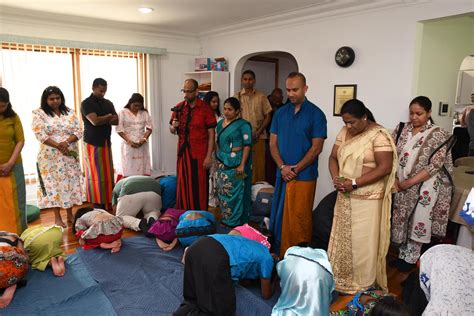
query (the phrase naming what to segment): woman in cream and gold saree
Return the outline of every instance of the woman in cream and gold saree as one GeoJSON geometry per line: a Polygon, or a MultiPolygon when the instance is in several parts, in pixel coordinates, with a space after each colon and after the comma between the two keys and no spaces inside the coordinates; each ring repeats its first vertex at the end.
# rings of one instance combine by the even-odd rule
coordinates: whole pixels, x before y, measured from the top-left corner
{"type": "Polygon", "coordinates": [[[335,188],[339,191],[336,202],[332,229],[328,249],[329,258],[333,269],[337,291],[352,294],[376,285],[386,291],[387,287],[386,264],[385,260],[390,240],[390,212],[392,188],[395,179],[396,165],[396,149],[390,134],[381,126],[375,123],[373,116],[361,101],[354,99],[346,102],[341,109],[342,118],[346,126],[342,128],[336,139],[329,161],[329,167],[335,188]]]}

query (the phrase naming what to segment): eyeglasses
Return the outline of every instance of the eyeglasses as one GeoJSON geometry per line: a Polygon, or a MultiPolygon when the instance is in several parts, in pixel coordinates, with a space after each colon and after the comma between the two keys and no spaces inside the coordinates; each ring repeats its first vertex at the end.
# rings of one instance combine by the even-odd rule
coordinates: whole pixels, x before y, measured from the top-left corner
{"type": "Polygon", "coordinates": [[[184,93],[192,93],[196,91],[196,89],[190,90],[181,89],[181,92],[184,93]]]}

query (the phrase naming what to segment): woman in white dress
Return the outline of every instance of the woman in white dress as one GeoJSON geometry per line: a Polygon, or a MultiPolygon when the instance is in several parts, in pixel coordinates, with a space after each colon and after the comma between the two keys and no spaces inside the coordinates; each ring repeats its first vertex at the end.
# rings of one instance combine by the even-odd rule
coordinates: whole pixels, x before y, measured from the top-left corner
{"type": "Polygon", "coordinates": [[[55,213],[55,224],[66,228],[60,214],[60,208],[66,209],[68,222],[72,223],[72,206],[82,205],[82,186],[83,180],[78,157],[78,140],[83,134],[77,117],[72,109],[66,107],[64,95],[58,87],[50,86],[45,89],[41,98],[41,107],[33,111],[32,129],[40,144],[37,160],[38,182],[38,208],[43,209],[53,209],[55,213]]]}
{"type": "Polygon", "coordinates": [[[119,122],[116,131],[123,139],[121,146],[121,167],[119,171],[119,175],[126,177],[134,175],[151,175],[151,168],[149,146],[147,141],[151,134],[153,128],[150,115],[144,107],[144,99],[142,95],[138,93],[134,93],[123,110],[119,114],[119,122]]]}

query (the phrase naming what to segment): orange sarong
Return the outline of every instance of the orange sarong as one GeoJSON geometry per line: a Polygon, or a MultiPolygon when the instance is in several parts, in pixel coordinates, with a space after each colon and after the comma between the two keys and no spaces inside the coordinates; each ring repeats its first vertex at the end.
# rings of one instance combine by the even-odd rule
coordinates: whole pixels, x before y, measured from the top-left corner
{"type": "Polygon", "coordinates": [[[317,180],[312,180],[310,181],[291,181],[286,184],[284,203],[284,208],[282,222],[282,227],[280,251],[280,256],[283,256],[288,248],[299,244],[303,242],[310,242],[312,237],[312,212],[317,180]]]}

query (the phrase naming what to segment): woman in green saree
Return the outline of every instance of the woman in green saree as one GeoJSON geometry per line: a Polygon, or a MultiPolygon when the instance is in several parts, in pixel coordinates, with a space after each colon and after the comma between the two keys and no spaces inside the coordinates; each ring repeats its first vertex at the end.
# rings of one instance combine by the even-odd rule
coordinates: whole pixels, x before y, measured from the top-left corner
{"type": "Polygon", "coordinates": [[[230,97],[224,103],[224,119],[220,121],[217,126],[217,142],[216,158],[218,162],[216,174],[216,181],[217,195],[219,200],[222,217],[222,224],[232,227],[238,226],[248,222],[250,211],[252,177],[251,162],[252,131],[250,123],[239,116],[240,112],[240,103],[236,98],[230,97]]]}

